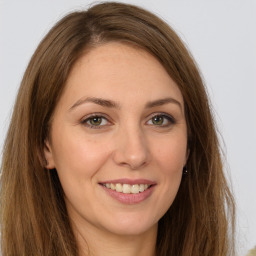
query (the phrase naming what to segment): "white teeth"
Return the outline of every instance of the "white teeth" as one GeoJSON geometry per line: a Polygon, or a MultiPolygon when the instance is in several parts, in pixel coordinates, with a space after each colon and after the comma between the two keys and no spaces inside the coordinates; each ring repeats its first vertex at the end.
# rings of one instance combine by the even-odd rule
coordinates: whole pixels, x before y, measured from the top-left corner
{"type": "Polygon", "coordinates": [[[127,184],[115,183],[117,184],[111,183],[107,183],[102,185],[105,186],[105,187],[118,192],[128,194],[137,194],[143,192],[151,186],[147,184],[132,184],[134,185],[127,184]]]}
{"type": "Polygon", "coordinates": [[[139,192],[143,192],[145,189],[145,185],[144,184],[140,184],[139,187],[139,192]]]}
{"type": "Polygon", "coordinates": [[[131,188],[131,193],[135,194],[139,193],[139,185],[135,184],[136,185],[132,185],[131,188]]]}
{"type": "Polygon", "coordinates": [[[116,185],[116,189],[114,189],[118,192],[122,192],[123,189],[122,184],[118,183],[116,185]]]}
{"type": "Polygon", "coordinates": [[[122,192],[126,194],[132,193],[131,192],[131,185],[127,184],[123,184],[123,188],[122,192]]]}

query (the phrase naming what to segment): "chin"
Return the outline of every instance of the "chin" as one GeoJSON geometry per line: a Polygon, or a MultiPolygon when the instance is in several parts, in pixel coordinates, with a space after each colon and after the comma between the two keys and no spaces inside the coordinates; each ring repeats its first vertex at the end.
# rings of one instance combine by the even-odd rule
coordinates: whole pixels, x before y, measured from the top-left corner
{"type": "Polygon", "coordinates": [[[106,228],[112,233],[117,235],[128,236],[137,236],[145,233],[149,231],[157,230],[158,224],[158,222],[152,220],[148,220],[140,218],[132,219],[131,217],[125,216],[124,217],[120,219],[116,219],[115,223],[112,223],[112,225],[108,225],[110,224],[109,222],[106,228]]]}

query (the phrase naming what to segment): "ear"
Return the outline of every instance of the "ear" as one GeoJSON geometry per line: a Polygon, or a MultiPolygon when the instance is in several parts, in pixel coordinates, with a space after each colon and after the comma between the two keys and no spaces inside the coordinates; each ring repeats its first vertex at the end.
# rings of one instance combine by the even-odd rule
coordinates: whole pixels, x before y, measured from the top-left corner
{"type": "Polygon", "coordinates": [[[45,165],[44,167],[48,169],[53,169],[55,168],[55,164],[52,151],[52,148],[50,144],[48,138],[46,141],[45,139],[44,148],[44,155],[46,162],[45,160],[45,165]]]}

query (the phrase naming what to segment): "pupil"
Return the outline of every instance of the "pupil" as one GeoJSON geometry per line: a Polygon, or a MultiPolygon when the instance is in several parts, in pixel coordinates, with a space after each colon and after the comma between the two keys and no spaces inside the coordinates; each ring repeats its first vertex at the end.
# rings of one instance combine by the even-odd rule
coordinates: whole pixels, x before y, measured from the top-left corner
{"type": "Polygon", "coordinates": [[[159,116],[155,116],[153,119],[153,123],[157,125],[161,125],[163,122],[163,117],[159,116]]]}
{"type": "Polygon", "coordinates": [[[94,125],[100,125],[102,120],[101,117],[93,117],[91,120],[91,124],[94,125]]]}

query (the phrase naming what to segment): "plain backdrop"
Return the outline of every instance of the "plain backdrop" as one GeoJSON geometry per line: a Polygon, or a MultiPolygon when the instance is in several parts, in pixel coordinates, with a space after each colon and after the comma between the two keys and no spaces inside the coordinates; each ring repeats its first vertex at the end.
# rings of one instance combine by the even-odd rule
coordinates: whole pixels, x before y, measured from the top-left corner
{"type": "MultiPolygon", "coordinates": [[[[167,0],[134,0],[132,1],[120,1],[136,4],[154,12],[170,24],[177,32],[191,51],[201,70],[206,83],[215,113],[227,162],[226,167],[227,173],[231,178],[238,208],[237,235],[237,245],[239,249],[238,255],[245,255],[248,250],[256,245],[256,146],[256,13],[256,0],[167,0]]],[[[18,87],[29,60],[39,42],[55,22],[72,10],[83,9],[93,2],[78,0],[0,0],[0,150],[3,145],[18,87]]]]}

